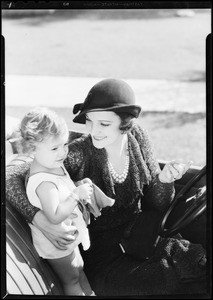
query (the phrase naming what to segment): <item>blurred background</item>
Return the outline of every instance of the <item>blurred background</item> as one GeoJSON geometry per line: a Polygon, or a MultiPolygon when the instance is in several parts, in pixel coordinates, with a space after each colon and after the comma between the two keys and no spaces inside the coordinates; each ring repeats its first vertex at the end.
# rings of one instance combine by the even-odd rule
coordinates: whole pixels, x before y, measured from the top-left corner
{"type": "Polygon", "coordinates": [[[10,134],[17,125],[20,118],[32,107],[40,105],[50,107],[65,118],[71,130],[84,132],[84,127],[73,123],[72,107],[76,103],[83,102],[90,88],[97,82],[108,77],[125,79],[132,87],[136,94],[137,103],[142,106],[142,114],[138,121],[148,132],[152,141],[155,155],[159,159],[164,160],[179,159],[184,162],[192,160],[195,165],[202,166],[206,164],[206,39],[211,30],[211,9],[86,9],[6,10],[2,9],[2,34],[5,40],[5,76],[6,80],[5,91],[6,138],[10,138],[10,134]]]}

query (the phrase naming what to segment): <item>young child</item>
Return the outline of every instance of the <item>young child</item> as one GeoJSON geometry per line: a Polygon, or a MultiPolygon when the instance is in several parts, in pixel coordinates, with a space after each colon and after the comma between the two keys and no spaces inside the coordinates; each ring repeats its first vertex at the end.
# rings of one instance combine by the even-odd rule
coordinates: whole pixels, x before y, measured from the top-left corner
{"type": "Polygon", "coordinates": [[[60,278],[64,288],[65,295],[94,295],[83,269],[83,261],[78,246],[81,242],[84,250],[88,249],[90,245],[88,230],[84,219],[78,205],[80,201],[85,201],[89,200],[92,193],[92,186],[88,183],[84,183],[76,187],[66,170],[63,164],[68,152],[68,144],[69,132],[65,121],[49,109],[40,107],[34,109],[25,115],[21,122],[20,128],[21,140],[23,151],[34,155],[34,157],[29,171],[29,175],[26,184],[26,190],[30,203],[39,208],[40,208],[52,223],[65,226],[69,226],[71,223],[70,215],[73,213],[77,215],[73,222],[77,228],[79,233],[75,241],[71,244],[67,250],[61,250],[55,247],[44,235],[41,231],[32,224],[30,224],[34,246],[40,256],[48,261],[60,278]]]}

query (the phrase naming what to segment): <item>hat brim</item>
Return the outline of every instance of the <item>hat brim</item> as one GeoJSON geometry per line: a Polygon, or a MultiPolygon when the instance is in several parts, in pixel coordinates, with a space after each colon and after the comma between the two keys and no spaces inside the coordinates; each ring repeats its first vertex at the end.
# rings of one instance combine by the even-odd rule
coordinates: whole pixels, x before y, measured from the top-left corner
{"type": "Polygon", "coordinates": [[[85,124],[86,121],[85,116],[86,113],[94,111],[111,111],[121,113],[127,113],[134,117],[134,118],[138,118],[139,115],[141,111],[141,107],[137,105],[125,105],[121,106],[116,106],[105,108],[87,109],[84,110],[77,115],[73,120],[74,124],[75,123],[85,124]]]}

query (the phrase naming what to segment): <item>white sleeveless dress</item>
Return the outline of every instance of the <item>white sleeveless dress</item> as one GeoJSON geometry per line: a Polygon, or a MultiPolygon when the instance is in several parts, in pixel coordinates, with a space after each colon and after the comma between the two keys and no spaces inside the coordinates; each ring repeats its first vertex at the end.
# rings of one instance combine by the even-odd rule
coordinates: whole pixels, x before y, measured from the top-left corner
{"type": "MultiPolygon", "coordinates": [[[[33,242],[36,249],[38,253],[42,258],[49,259],[59,258],[64,257],[68,255],[82,242],[83,249],[86,250],[90,247],[90,243],[89,234],[87,227],[82,214],[78,206],[76,206],[73,212],[79,216],[73,219],[73,220],[69,217],[60,224],[54,225],[52,226],[63,226],[65,227],[70,225],[72,220],[74,225],[77,227],[79,234],[75,241],[69,245],[67,250],[61,250],[55,247],[45,236],[37,227],[30,223],[29,225],[31,228],[33,242]]],[[[30,202],[33,206],[37,207],[42,210],[42,206],[36,192],[37,187],[43,182],[46,181],[54,183],[57,186],[59,194],[59,201],[64,201],[76,187],[70,177],[65,168],[63,168],[65,175],[58,175],[45,172],[41,172],[31,175],[28,180],[26,188],[27,195],[30,202]]]]}

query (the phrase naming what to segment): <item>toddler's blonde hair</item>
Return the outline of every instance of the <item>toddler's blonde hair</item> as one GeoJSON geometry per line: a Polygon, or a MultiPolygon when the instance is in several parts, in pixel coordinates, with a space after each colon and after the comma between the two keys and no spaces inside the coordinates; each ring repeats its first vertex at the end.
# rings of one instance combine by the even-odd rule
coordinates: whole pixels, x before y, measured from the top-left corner
{"type": "Polygon", "coordinates": [[[56,114],[55,112],[45,107],[36,107],[27,113],[23,118],[20,124],[20,133],[21,137],[20,141],[23,153],[28,153],[32,152],[35,148],[35,142],[42,142],[43,140],[52,136],[56,137],[64,134],[69,130],[64,119],[56,114]]]}

